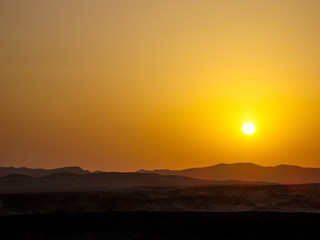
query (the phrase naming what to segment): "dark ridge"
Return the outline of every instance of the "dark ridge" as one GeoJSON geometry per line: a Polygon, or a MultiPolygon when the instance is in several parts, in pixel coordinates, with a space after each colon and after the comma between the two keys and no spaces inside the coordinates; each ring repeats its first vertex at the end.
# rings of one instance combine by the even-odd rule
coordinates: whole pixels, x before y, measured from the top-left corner
{"type": "Polygon", "coordinates": [[[168,175],[162,175],[154,173],[140,173],[108,172],[84,174],[70,173],[64,172],[62,173],[55,173],[39,177],[33,177],[15,174],[3,177],[0,177],[0,193],[27,192],[56,192],[61,191],[65,192],[72,191],[107,191],[115,189],[124,189],[134,187],[146,187],[150,186],[165,187],[177,187],[181,188],[185,187],[204,186],[248,185],[275,185],[271,183],[261,182],[249,182],[232,180],[224,181],[217,181],[203,180],[184,176],[168,175]],[[19,184],[16,183],[18,179],[19,184]]]}
{"type": "Polygon", "coordinates": [[[149,170],[140,170],[137,172],[144,173],[156,173],[164,175],[174,175],[191,177],[199,179],[210,180],[227,181],[231,179],[234,179],[238,181],[242,181],[271,182],[281,184],[297,184],[320,183],[320,168],[307,168],[291,165],[279,165],[271,167],[265,167],[261,166],[251,163],[241,163],[227,164],[221,163],[213,166],[198,168],[192,168],[180,170],[169,170],[165,169],[155,170],[147,171],[149,170]]]}
{"type": "Polygon", "coordinates": [[[11,175],[7,175],[0,178],[9,180],[13,179],[11,180],[16,179],[29,179],[33,178],[33,177],[21,174],[9,174],[11,175]]]}
{"type": "Polygon", "coordinates": [[[85,174],[91,173],[87,170],[83,170],[82,168],[76,166],[73,166],[69,167],[65,167],[53,169],[40,169],[42,168],[35,169],[23,167],[16,168],[12,167],[0,167],[0,177],[13,174],[18,174],[35,177],[40,177],[45,176],[50,174],[66,172],[70,173],[85,174]]]}

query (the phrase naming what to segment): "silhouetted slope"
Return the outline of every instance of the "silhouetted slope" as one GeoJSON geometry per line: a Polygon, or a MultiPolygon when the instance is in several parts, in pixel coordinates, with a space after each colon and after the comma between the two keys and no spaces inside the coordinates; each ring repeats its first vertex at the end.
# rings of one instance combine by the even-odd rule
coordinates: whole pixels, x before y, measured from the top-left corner
{"type": "Polygon", "coordinates": [[[297,184],[316,183],[320,183],[320,168],[305,168],[297,166],[284,165],[280,165],[272,167],[265,167],[250,163],[236,163],[234,164],[221,164],[215,165],[208,167],[199,168],[195,168],[180,170],[154,170],[152,171],[140,170],[137,172],[144,173],[156,173],[164,175],[171,175],[184,176],[191,177],[199,179],[212,180],[218,180],[223,181],[232,179],[242,181],[258,181],[271,182],[283,184],[297,184]]]}
{"type": "Polygon", "coordinates": [[[61,173],[53,174],[42,177],[34,177],[18,174],[8,175],[0,178],[0,192],[43,192],[66,191],[101,191],[113,189],[121,189],[126,188],[152,186],[167,187],[171,186],[176,187],[205,186],[214,185],[269,185],[272,183],[258,182],[224,181],[214,181],[202,180],[181,176],[168,175],[168,176],[152,173],[148,174],[136,173],[104,172],[104,173],[77,174],[71,173],[61,173]]]}
{"type": "Polygon", "coordinates": [[[52,169],[44,169],[38,168],[40,169],[35,169],[23,167],[18,168],[10,167],[0,167],[0,177],[13,174],[19,174],[36,177],[40,177],[56,173],[69,173],[82,174],[86,174],[90,172],[87,170],[83,170],[82,168],[74,166],[75,167],[67,167],[52,169]]]}
{"type": "Polygon", "coordinates": [[[201,180],[178,176],[165,176],[157,174],[122,173],[115,173],[103,173],[85,174],[63,173],[52,174],[42,177],[33,177],[17,174],[4,176],[0,178],[0,192],[47,192],[54,191],[89,191],[102,190],[117,189],[142,186],[194,186],[209,185],[213,183],[211,181],[201,180]]]}

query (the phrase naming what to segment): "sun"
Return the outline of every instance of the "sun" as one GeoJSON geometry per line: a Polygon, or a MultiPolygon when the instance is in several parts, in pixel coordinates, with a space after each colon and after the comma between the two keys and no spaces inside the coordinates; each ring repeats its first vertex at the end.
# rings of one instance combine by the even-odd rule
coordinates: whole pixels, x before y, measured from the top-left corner
{"type": "Polygon", "coordinates": [[[245,123],[242,127],[243,132],[248,135],[252,135],[256,130],[256,128],[254,124],[250,122],[246,122],[248,123],[245,123]]]}

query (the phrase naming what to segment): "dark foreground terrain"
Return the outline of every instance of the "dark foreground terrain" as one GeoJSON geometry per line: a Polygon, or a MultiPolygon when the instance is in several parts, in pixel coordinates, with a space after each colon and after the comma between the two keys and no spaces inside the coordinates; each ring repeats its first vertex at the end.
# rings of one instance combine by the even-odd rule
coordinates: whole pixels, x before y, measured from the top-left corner
{"type": "Polygon", "coordinates": [[[280,212],[301,212],[320,213],[320,184],[312,184],[310,185],[285,185],[263,186],[218,186],[196,187],[181,188],[175,187],[140,187],[107,191],[66,192],[18,193],[4,193],[0,194],[0,215],[12,215],[35,214],[67,212],[71,213],[78,212],[104,212],[143,211],[163,212],[167,211],[174,212],[242,212],[246,211],[255,212],[259,211],[280,212]]]}
{"type": "Polygon", "coordinates": [[[320,233],[320,214],[302,213],[247,212],[229,213],[161,212],[109,212],[107,213],[61,213],[34,215],[4,216],[0,217],[1,233],[0,239],[127,239],[222,239],[288,239],[292,240],[297,239],[319,239],[320,233]]]}

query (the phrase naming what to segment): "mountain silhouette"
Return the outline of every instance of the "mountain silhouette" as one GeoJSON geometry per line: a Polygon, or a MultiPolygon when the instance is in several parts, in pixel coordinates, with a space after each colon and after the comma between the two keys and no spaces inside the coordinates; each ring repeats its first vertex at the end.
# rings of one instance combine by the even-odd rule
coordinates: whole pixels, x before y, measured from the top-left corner
{"type": "Polygon", "coordinates": [[[60,173],[52,174],[41,177],[35,177],[18,174],[7,175],[3,177],[0,177],[0,193],[6,193],[39,192],[57,192],[80,191],[104,191],[124,189],[136,187],[181,187],[210,186],[250,185],[271,185],[270,183],[260,182],[225,181],[217,181],[201,180],[189,177],[169,175],[168,176],[152,173],[130,173],[108,172],[101,173],[78,174],[72,173],[60,173]]]}
{"type": "Polygon", "coordinates": [[[18,168],[12,167],[0,167],[0,177],[13,174],[18,174],[35,177],[40,177],[52,174],[59,173],[69,173],[84,174],[91,173],[87,170],[83,170],[82,168],[75,166],[71,166],[73,167],[67,167],[52,169],[40,169],[42,168],[35,169],[23,167],[18,168]]]}
{"type": "Polygon", "coordinates": [[[156,173],[164,175],[170,175],[185,176],[199,179],[210,180],[215,180],[224,181],[228,180],[249,181],[257,181],[270,182],[282,184],[299,184],[316,183],[320,183],[320,168],[306,168],[297,166],[287,165],[281,165],[270,167],[265,167],[261,166],[251,163],[245,163],[225,164],[221,163],[223,164],[219,164],[207,167],[197,168],[193,168],[181,170],[174,170],[164,169],[148,171],[146,170],[140,170],[136,172],[143,173],[156,173]]]}

